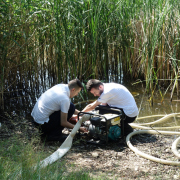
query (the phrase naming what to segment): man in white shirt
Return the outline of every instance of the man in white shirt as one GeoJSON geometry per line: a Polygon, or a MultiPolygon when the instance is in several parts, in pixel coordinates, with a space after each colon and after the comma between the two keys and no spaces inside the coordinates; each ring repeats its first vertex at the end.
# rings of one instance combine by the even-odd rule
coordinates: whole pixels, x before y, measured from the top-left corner
{"type": "Polygon", "coordinates": [[[91,111],[92,110],[97,106],[101,104],[102,105],[106,105],[119,108],[123,111],[125,115],[124,126],[124,134],[126,135],[133,131],[132,127],[127,123],[132,123],[136,118],[139,112],[134,98],[127,88],[124,86],[120,84],[114,83],[103,83],[100,81],[96,79],[92,79],[88,81],[86,86],[87,90],[93,94],[95,96],[99,96],[99,98],[94,102],[86,106],[83,110],[85,112],[91,111]]]}
{"type": "MultiPolygon", "coordinates": [[[[64,140],[66,136],[62,134],[62,129],[63,131],[64,127],[68,128],[73,129],[74,125],[69,122],[69,120],[72,116],[73,114],[77,115],[79,112],[75,107],[70,101],[70,98],[76,97],[83,87],[82,83],[77,79],[75,79],[66,84],[58,84],[49,89],[44,93],[43,93],[37,101],[33,109],[31,114],[34,120],[34,124],[40,128],[43,137],[46,137],[47,140],[64,140]]],[[[84,127],[80,127],[80,131],[84,132],[88,132],[87,131],[84,127]]]]}

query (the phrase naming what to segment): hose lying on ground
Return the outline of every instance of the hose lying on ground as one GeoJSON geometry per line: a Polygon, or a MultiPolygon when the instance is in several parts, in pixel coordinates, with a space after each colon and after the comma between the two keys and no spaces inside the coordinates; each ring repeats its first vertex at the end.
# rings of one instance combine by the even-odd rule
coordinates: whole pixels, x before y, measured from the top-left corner
{"type": "Polygon", "coordinates": [[[55,152],[45,159],[41,161],[38,165],[39,166],[35,166],[35,170],[38,167],[43,168],[50,164],[51,164],[59,159],[66,154],[69,150],[71,148],[73,139],[76,133],[79,129],[82,123],[83,122],[89,119],[90,119],[90,115],[89,114],[85,114],[76,124],[69,135],[63,143],[55,152]]]}
{"type": "MultiPolygon", "coordinates": [[[[180,132],[170,131],[160,131],[157,129],[168,129],[179,128],[179,126],[173,127],[153,127],[154,130],[152,130],[152,127],[145,127],[142,125],[152,125],[160,123],[167,121],[170,117],[174,117],[178,115],[180,115],[180,113],[171,113],[173,114],[166,115],[162,118],[156,121],[149,123],[139,124],[133,123],[129,124],[134,128],[138,128],[145,129],[147,130],[143,130],[135,131],[129,134],[126,138],[126,142],[129,148],[137,154],[147,159],[160,163],[170,165],[180,165],[180,162],[176,161],[171,161],[158,158],[152,156],[147,154],[140,151],[132,145],[130,141],[131,137],[137,134],[141,134],[145,133],[152,134],[156,134],[175,135],[180,135],[180,132]]],[[[36,169],[38,167],[42,168],[47,166],[47,165],[51,164],[59,159],[66,154],[69,150],[71,148],[73,139],[76,133],[79,129],[81,125],[81,123],[89,119],[90,117],[90,115],[89,114],[85,114],[76,124],[73,129],[69,135],[63,143],[55,152],[45,159],[41,161],[40,162],[37,166],[33,167],[36,169]]],[[[172,146],[172,150],[175,155],[179,157],[180,157],[180,155],[177,150],[177,146],[180,141],[180,137],[173,142],[172,146]]],[[[163,115],[156,115],[154,116],[149,116],[138,118],[139,119],[144,119],[146,118],[159,117],[163,115]]],[[[1,128],[1,124],[0,122],[0,126],[1,128]]]]}
{"type": "Polygon", "coordinates": [[[138,130],[140,131],[135,131],[129,134],[126,138],[126,142],[129,148],[137,154],[147,159],[160,163],[170,165],[180,165],[180,162],[172,161],[170,161],[158,158],[152,156],[147,154],[140,151],[136,148],[130,143],[130,138],[135,135],[138,134],[142,134],[146,133],[151,134],[159,134],[159,133],[168,135],[177,134],[175,135],[180,135],[180,132],[164,131],[158,131],[158,132],[155,130],[138,130]]]}
{"type": "MultiPolygon", "coordinates": [[[[153,128],[154,130],[149,130],[153,127],[145,127],[141,125],[152,125],[160,123],[167,121],[170,117],[174,117],[180,114],[180,113],[171,113],[173,114],[166,115],[162,118],[156,121],[149,123],[139,124],[131,123],[130,125],[135,128],[147,129],[145,130],[141,130],[135,131],[129,134],[126,138],[126,142],[129,148],[137,154],[147,159],[160,163],[170,165],[175,165],[180,166],[180,162],[176,161],[171,161],[158,158],[155,157],[147,154],[140,151],[131,144],[130,139],[133,136],[137,134],[142,134],[146,133],[151,134],[157,134],[174,135],[180,135],[180,132],[170,131],[157,131],[157,129],[171,129],[174,127],[156,127],[156,130],[154,126],[153,128]]],[[[180,157],[180,155],[177,150],[177,146],[180,141],[180,137],[176,139],[172,145],[172,150],[175,155],[179,157],[180,157]]],[[[153,117],[155,116],[151,116],[151,118],[153,117]]],[[[144,118],[146,118],[145,116],[144,118]]]]}
{"type": "MultiPolygon", "coordinates": [[[[178,115],[180,115],[180,113],[174,113],[166,115],[158,120],[148,123],[143,123],[138,125],[144,125],[142,126],[149,125],[153,125],[157,124],[162,123],[168,120],[168,118],[174,117],[178,115]]],[[[136,119],[143,119],[148,118],[157,117],[158,115],[153,115],[155,116],[149,116],[138,118],[136,119]]],[[[161,115],[159,115],[159,116],[163,116],[161,115]]]]}
{"type": "MultiPolygon", "coordinates": [[[[63,156],[68,152],[72,145],[72,140],[76,133],[79,129],[81,125],[81,123],[89,119],[90,117],[90,115],[86,114],[79,120],[75,126],[72,131],[62,145],[51,155],[42,161],[41,161],[39,165],[42,169],[42,167],[46,167],[47,165],[52,163],[59,159],[63,156]]],[[[133,135],[138,134],[146,133],[153,134],[159,134],[159,133],[168,135],[177,134],[175,135],[180,135],[180,132],[168,131],[147,130],[139,130],[141,131],[136,131],[129,134],[126,139],[126,142],[130,149],[136,153],[137,154],[147,159],[157,162],[170,165],[180,165],[180,162],[170,161],[154,157],[150,155],[144,153],[140,151],[131,144],[130,139],[133,135]]],[[[149,123],[139,124],[131,123],[131,126],[135,128],[148,129],[153,129],[150,127],[145,127],[141,125],[152,125],[160,123],[167,121],[170,117],[174,117],[180,114],[180,113],[171,113],[173,114],[166,115],[160,119],[156,121],[149,123]]],[[[178,140],[174,142],[172,148],[174,154],[177,155],[178,155],[177,148],[177,144],[178,144],[180,140],[178,140]]],[[[150,116],[151,118],[154,117],[158,117],[158,115],[154,115],[156,116],[150,116]]],[[[156,129],[162,129],[162,127],[156,127],[156,129]]],[[[174,127],[166,127],[167,129],[170,128],[172,129],[174,127]]]]}
{"type": "Polygon", "coordinates": [[[178,157],[180,158],[180,155],[177,150],[177,145],[178,145],[180,141],[180,137],[178,137],[173,143],[171,148],[173,153],[178,157]]]}

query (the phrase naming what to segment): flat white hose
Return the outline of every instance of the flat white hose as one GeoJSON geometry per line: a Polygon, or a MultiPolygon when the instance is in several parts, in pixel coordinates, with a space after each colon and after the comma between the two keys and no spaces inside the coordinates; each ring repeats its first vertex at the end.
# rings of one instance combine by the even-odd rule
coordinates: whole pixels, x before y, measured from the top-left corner
{"type": "MultiPolygon", "coordinates": [[[[175,135],[180,135],[180,132],[170,131],[155,131],[158,129],[175,129],[180,128],[180,126],[175,126],[173,127],[152,127],[156,130],[141,130],[135,131],[129,134],[126,138],[126,142],[129,148],[137,154],[147,159],[160,163],[170,165],[175,165],[180,166],[180,162],[176,161],[171,161],[158,158],[155,157],[147,154],[140,151],[132,145],[130,141],[131,137],[137,134],[142,134],[146,133],[151,134],[156,134],[175,135]]],[[[71,148],[73,139],[76,133],[79,129],[82,123],[83,122],[90,119],[90,115],[89,114],[85,114],[76,124],[73,129],[69,135],[63,143],[55,152],[45,159],[43,160],[39,163],[38,167],[42,168],[47,166],[47,165],[51,164],[59,159],[65,155],[69,150],[71,148]]],[[[167,118],[174,117],[180,114],[180,113],[171,113],[173,114],[166,115],[162,118],[156,121],[149,123],[139,124],[133,123],[129,124],[134,128],[148,129],[152,129],[153,128],[151,127],[145,127],[142,125],[152,125],[164,122],[165,121],[169,119],[167,118]]],[[[177,150],[177,146],[180,142],[180,137],[178,137],[173,143],[171,148],[173,153],[178,157],[180,158],[180,155],[178,151],[177,150]]],[[[143,119],[155,117],[161,117],[164,115],[155,115],[151,116],[147,116],[138,118],[136,119],[143,119]]],[[[34,166],[35,170],[37,167],[37,166],[34,166]]],[[[1,128],[1,124],[0,122],[0,126],[1,128]]]]}
{"type": "MultiPolygon", "coordinates": [[[[71,148],[73,139],[76,133],[79,129],[81,126],[82,122],[83,122],[90,119],[90,115],[88,114],[83,115],[82,117],[76,124],[69,135],[63,143],[55,152],[45,159],[43,160],[39,163],[38,167],[43,168],[50,164],[51,164],[59,159],[65,155],[69,150],[71,148]]],[[[37,166],[35,166],[35,170],[37,167],[37,166]]]]}
{"type": "MultiPolygon", "coordinates": [[[[157,129],[167,129],[180,128],[179,126],[175,126],[177,127],[152,127],[156,130],[141,130],[130,133],[126,138],[126,142],[129,148],[137,154],[147,159],[160,163],[170,165],[175,165],[180,166],[180,162],[176,161],[171,161],[158,158],[155,157],[147,154],[140,151],[131,144],[130,139],[133,136],[137,134],[141,134],[145,133],[152,134],[157,134],[174,135],[180,135],[180,132],[170,131],[157,131],[157,129]]],[[[141,125],[152,125],[164,122],[170,118],[170,117],[174,117],[180,114],[180,113],[171,113],[173,114],[166,115],[162,118],[156,121],[149,123],[140,124],[132,123],[130,125],[135,128],[147,129],[151,129],[153,128],[151,127],[145,127],[141,125]]],[[[177,145],[180,141],[180,137],[173,142],[173,143],[171,148],[173,152],[176,156],[180,157],[180,155],[177,150],[177,145]]],[[[153,116],[148,116],[144,117],[145,118],[150,118],[157,116],[155,117],[159,116],[157,115],[153,116]]],[[[140,119],[143,119],[143,117],[142,118],[140,119]]]]}
{"type": "MultiPolygon", "coordinates": [[[[40,168],[46,167],[47,165],[51,164],[59,159],[63,156],[68,152],[72,145],[72,140],[76,133],[79,129],[81,125],[81,123],[89,119],[91,115],[85,114],[77,123],[74,127],[72,131],[62,145],[51,155],[39,163],[40,168]]],[[[180,135],[180,132],[169,131],[165,131],[147,130],[139,130],[141,131],[136,131],[129,134],[126,138],[127,145],[128,145],[131,150],[132,150],[137,154],[141,156],[150,160],[164,164],[173,165],[180,165],[180,162],[166,160],[158,158],[152,156],[147,154],[140,151],[136,148],[130,143],[130,139],[133,135],[138,134],[146,133],[153,134],[160,134],[158,133],[169,135],[180,135]]],[[[167,120],[171,117],[174,117],[180,114],[180,113],[171,113],[173,114],[166,115],[162,118],[158,120],[151,123],[145,123],[145,125],[150,125],[161,123],[167,120]]],[[[172,148],[176,156],[177,153],[179,155],[176,148],[180,140],[178,140],[174,142],[172,148]]],[[[148,128],[150,129],[152,127],[143,127],[142,124],[138,125],[138,124],[131,123],[131,127],[132,126],[140,128],[148,128]]],[[[164,128],[162,127],[156,127],[157,129],[160,128],[164,128]]]]}

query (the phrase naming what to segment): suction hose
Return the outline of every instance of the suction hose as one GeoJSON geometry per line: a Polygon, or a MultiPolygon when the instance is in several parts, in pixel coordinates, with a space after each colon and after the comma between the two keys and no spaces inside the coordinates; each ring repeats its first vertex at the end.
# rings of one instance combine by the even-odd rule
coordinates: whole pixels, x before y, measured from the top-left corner
{"type": "MultiPolygon", "coordinates": [[[[72,140],[76,133],[79,129],[81,125],[81,123],[89,119],[91,115],[85,114],[77,123],[74,127],[72,131],[62,145],[51,155],[45,159],[40,162],[39,167],[41,168],[45,167],[50,164],[51,164],[59,159],[63,156],[68,152],[72,145],[72,140]]],[[[130,139],[133,136],[137,134],[149,133],[150,134],[160,134],[158,133],[169,135],[180,135],[180,132],[168,131],[147,130],[146,130],[141,130],[130,133],[126,138],[126,142],[129,148],[137,154],[147,159],[160,163],[170,165],[180,165],[180,162],[166,160],[158,158],[152,156],[147,154],[140,151],[131,144],[130,139]]],[[[180,114],[180,113],[171,113],[173,114],[166,115],[162,118],[156,121],[150,123],[140,124],[131,123],[130,125],[133,127],[137,128],[148,129],[152,129],[152,127],[145,127],[141,125],[152,125],[160,123],[167,121],[170,117],[174,117],[180,114]]],[[[179,138],[173,143],[172,148],[173,153],[179,157],[180,156],[177,151],[177,145],[180,141],[180,138],[179,138]]],[[[176,127],[153,127],[156,129],[171,129],[176,127]]],[[[158,115],[154,115],[156,116],[149,116],[143,118],[145,118],[154,117],[158,117],[158,115]]]]}
{"type": "Polygon", "coordinates": [[[160,163],[170,165],[180,165],[180,162],[170,161],[158,158],[152,156],[147,154],[140,151],[136,148],[130,143],[130,138],[135,135],[138,134],[142,134],[146,133],[151,134],[159,134],[159,133],[168,135],[177,134],[175,135],[180,135],[180,132],[164,131],[158,131],[158,132],[154,130],[138,130],[140,131],[136,131],[129,134],[126,138],[126,142],[129,148],[137,154],[147,159],[160,163]]]}
{"type": "Polygon", "coordinates": [[[180,137],[178,137],[173,143],[171,148],[173,153],[178,157],[180,158],[180,155],[178,151],[177,150],[177,145],[178,145],[180,141],[180,137]]]}
{"type": "Polygon", "coordinates": [[[38,165],[39,166],[35,166],[35,170],[38,167],[43,168],[50,164],[51,164],[59,159],[65,155],[70,149],[71,148],[73,139],[76,133],[79,129],[82,123],[83,122],[89,119],[90,119],[90,115],[89,114],[85,114],[76,124],[69,135],[63,143],[55,152],[45,159],[41,161],[38,165]]]}
{"type": "MultiPolygon", "coordinates": [[[[180,135],[180,132],[170,131],[157,131],[157,129],[170,129],[179,127],[180,126],[174,127],[153,127],[154,131],[153,129],[152,131],[152,127],[145,127],[141,125],[152,125],[160,123],[167,121],[170,117],[174,117],[180,114],[180,113],[171,113],[173,114],[166,115],[162,118],[156,121],[149,123],[139,124],[131,123],[130,125],[135,128],[147,129],[145,130],[141,130],[135,131],[129,134],[126,138],[126,142],[129,148],[137,154],[147,159],[160,163],[170,165],[175,165],[180,166],[180,162],[176,161],[171,161],[158,158],[155,157],[147,154],[140,151],[132,145],[130,141],[131,137],[137,134],[142,134],[146,133],[151,134],[157,134],[174,135],[180,135]]],[[[180,137],[176,139],[172,145],[171,149],[176,156],[180,157],[180,155],[177,150],[177,145],[180,141],[180,137]]],[[[153,116],[149,116],[145,117],[144,118],[150,117],[157,117],[157,115],[153,116]]],[[[142,116],[141,120],[142,119],[144,119],[143,118],[142,116]]]]}
{"type": "MultiPolygon", "coordinates": [[[[157,129],[175,129],[180,128],[180,126],[168,127],[153,127],[154,130],[152,130],[152,127],[145,127],[142,125],[152,125],[164,122],[170,118],[170,117],[174,117],[178,115],[180,115],[180,113],[171,113],[173,114],[166,115],[162,118],[156,121],[149,123],[139,124],[133,123],[129,124],[134,128],[138,128],[145,129],[147,130],[140,130],[130,133],[126,138],[126,142],[129,148],[137,154],[147,159],[160,163],[170,165],[175,165],[180,166],[180,162],[175,161],[171,161],[158,158],[155,157],[147,154],[140,151],[132,145],[130,141],[131,137],[137,134],[142,134],[146,133],[151,134],[159,134],[159,133],[167,135],[180,135],[180,132],[170,131],[160,131],[157,129]]],[[[73,129],[69,135],[63,143],[55,152],[45,159],[41,161],[38,165],[34,166],[35,170],[38,167],[42,168],[47,166],[48,165],[49,165],[56,161],[65,155],[70,149],[71,148],[73,139],[76,133],[79,129],[81,125],[81,123],[89,119],[90,117],[90,115],[89,114],[85,114],[76,124],[73,129]]],[[[180,137],[178,137],[173,143],[171,148],[173,153],[178,157],[180,157],[180,155],[177,150],[177,145],[178,145],[180,141],[180,137]]],[[[156,117],[160,117],[164,115],[155,115],[153,116],[148,116],[139,118],[137,119],[142,119],[156,117]]],[[[0,122],[0,126],[1,128],[1,124],[0,122]]]]}
{"type": "MultiPolygon", "coordinates": [[[[162,123],[168,120],[168,118],[174,117],[180,114],[180,113],[174,113],[166,115],[158,120],[157,120],[153,122],[140,124],[138,125],[144,125],[142,126],[147,125],[154,125],[160,123],[162,123]]],[[[157,117],[157,115],[153,116],[150,116],[144,117],[145,118],[151,118],[149,117],[153,118],[151,117],[157,117]]],[[[144,118],[142,117],[140,118],[137,119],[142,119],[144,118]]]]}

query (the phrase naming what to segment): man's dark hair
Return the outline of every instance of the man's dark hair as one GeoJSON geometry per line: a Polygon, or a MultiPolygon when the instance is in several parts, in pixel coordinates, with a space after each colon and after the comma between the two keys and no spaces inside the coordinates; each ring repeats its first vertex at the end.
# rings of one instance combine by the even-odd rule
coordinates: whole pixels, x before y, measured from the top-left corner
{"type": "Polygon", "coordinates": [[[79,79],[73,79],[75,80],[71,80],[68,84],[68,86],[70,90],[74,88],[76,88],[74,89],[83,88],[83,86],[79,79]]]}
{"type": "Polygon", "coordinates": [[[99,86],[104,84],[100,81],[96,79],[91,79],[87,82],[86,87],[88,91],[91,91],[92,88],[99,89],[99,86]]]}

